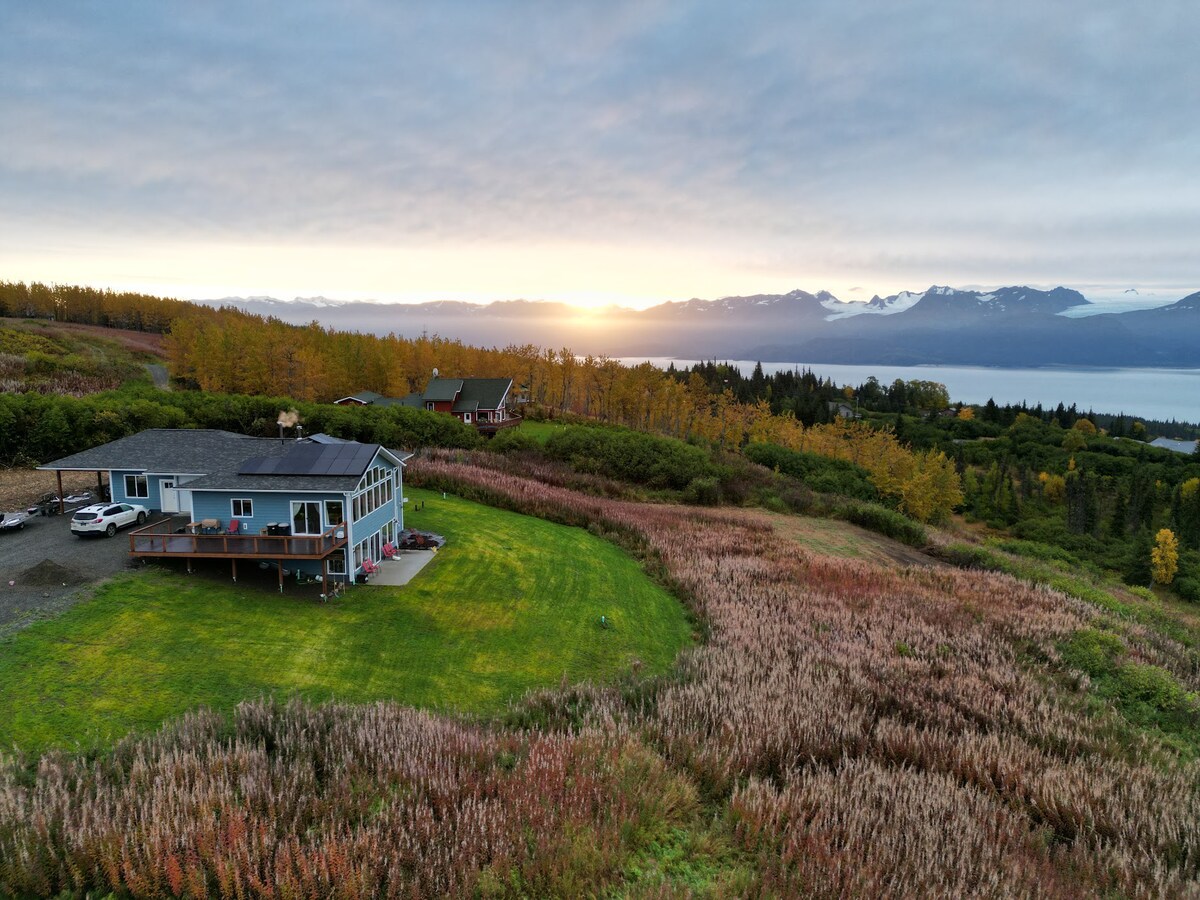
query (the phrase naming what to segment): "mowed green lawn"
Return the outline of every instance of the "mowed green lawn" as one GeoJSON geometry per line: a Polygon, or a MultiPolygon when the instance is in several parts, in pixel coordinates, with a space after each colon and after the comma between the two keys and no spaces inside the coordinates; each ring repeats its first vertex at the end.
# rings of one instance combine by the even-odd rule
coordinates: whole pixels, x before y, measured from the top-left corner
{"type": "Polygon", "coordinates": [[[553,421],[540,421],[524,420],[519,427],[519,433],[533,438],[540,444],[544,445],[549,438],[554,434],[565,431],[569,426],[553,421]]]}
{"type": "Polygon", "coordinates": [[[220,578],[225,563],[206,561],[211,577],[150,570],[121,576],[100,587],[94,597],[54,619],[39,623],[0,642],[0,746],[36,751],[49,746],[106,745],[133,729],[147,729],[200,704],[227,710],[241,700],[268,694],[355,702],[389,698],[411,705],[485,713],[497,710],[528,689],[569,680],[607,680],[628,671],[636,658],[648,673],[663,672],[690,638],[691,628],[679,603],[645,576],[629,556],[587,532],[421,490],[408,489],[407,525],[444,534],[450,542],[406,587],[356,586],[330,604],[270,589],[269,581],[239,586],[220,578]],[[613,623],[607,630],[598,624],[602,614],[613,623]]]}

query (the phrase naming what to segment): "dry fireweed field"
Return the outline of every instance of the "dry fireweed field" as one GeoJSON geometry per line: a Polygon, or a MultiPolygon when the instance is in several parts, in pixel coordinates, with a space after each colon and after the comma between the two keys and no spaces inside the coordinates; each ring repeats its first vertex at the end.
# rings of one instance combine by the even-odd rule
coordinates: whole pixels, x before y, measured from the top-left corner
{"type": "MultiPolygon", "coordinates": [[[[567,686],[526,698],[500,721],[486,723],[439,717],[386,704],[359,707],[244,704],[231,721],[200,712],[94,759],[55,753],[38,761],[7,760],[0,776],[0,889],[16,894],[114,892],[136,896],[649,896],[984,897],[1200,896],[1200,765],[1088,700],[1087,678],[1067,666],[1057,650],[1099,613],[1081,601],[997,575],[811,555],[773,530],[767,518],[597,497],[460,462],[442,453],[414,465],[413,481],[602,532],[635,552],[690,605],[706,640],[680,660],[673,677],[607,687],[567,686]]],[[[1194,659],[1174,641],[1130,626],[1129,654],[1170,673],[1191,692],[1200,686],[1194,659]]]]}

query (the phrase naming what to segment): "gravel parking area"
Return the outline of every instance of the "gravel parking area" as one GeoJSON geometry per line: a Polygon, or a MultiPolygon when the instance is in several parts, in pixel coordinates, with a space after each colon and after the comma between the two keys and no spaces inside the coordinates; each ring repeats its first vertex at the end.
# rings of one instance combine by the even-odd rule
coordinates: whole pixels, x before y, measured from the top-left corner
{"type": "Polygon", "coordinates": [[[69,515],[31,518],[23,530],[0,533],[0,635],[22,628],[36,620],[57,614],[82,599],[96,582],[139,563],[129,560],[127,530],[112,538],[78,538],[69,531],[69,515]]]}

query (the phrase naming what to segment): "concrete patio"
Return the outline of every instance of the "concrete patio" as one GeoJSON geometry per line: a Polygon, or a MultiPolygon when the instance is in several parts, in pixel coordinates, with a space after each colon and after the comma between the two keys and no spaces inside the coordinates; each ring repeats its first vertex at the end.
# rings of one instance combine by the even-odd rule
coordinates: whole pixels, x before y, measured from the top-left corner
{"type": "Polygon", "coordinates": [[[435,552],[428,550],[400,550],[392,559],[382,561],[378,572],[371,576],[368,585],[387,586],[404,586],[436,556],[435,552]]]}

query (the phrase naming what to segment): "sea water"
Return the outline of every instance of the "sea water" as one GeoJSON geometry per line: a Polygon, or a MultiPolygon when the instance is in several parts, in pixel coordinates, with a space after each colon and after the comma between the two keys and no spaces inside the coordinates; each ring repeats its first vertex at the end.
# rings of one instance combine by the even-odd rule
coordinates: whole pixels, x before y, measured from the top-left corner
{"type": "MultiPolygon", "coordinates": [[[[1052,367],[1031,369],[943,366],[887,366],[790,363],[762,363],[764,373],[807,369],[840,385],[858,386],[873,376],[885,387],[897,379],[935,381],[946,385],[952,401],[981,405],[992,399],[999,405],[1024,403],[1047,408],[1075,405],[1080,411],[1113,414],[1123,413],[1133,418],[1200,423],[1200,369],[1098,368],[1066,368],[1052,367]]],[[[648,361],[663,368],[673,362],[677,368],[687,368],[699,361],[665,357],[643,358],[631,357],[620,360],[630,365],[648,361]]],[[[743,360],[719,360],[737,368],[745,375],[751,374],[756,362],[743,360]]]]}

